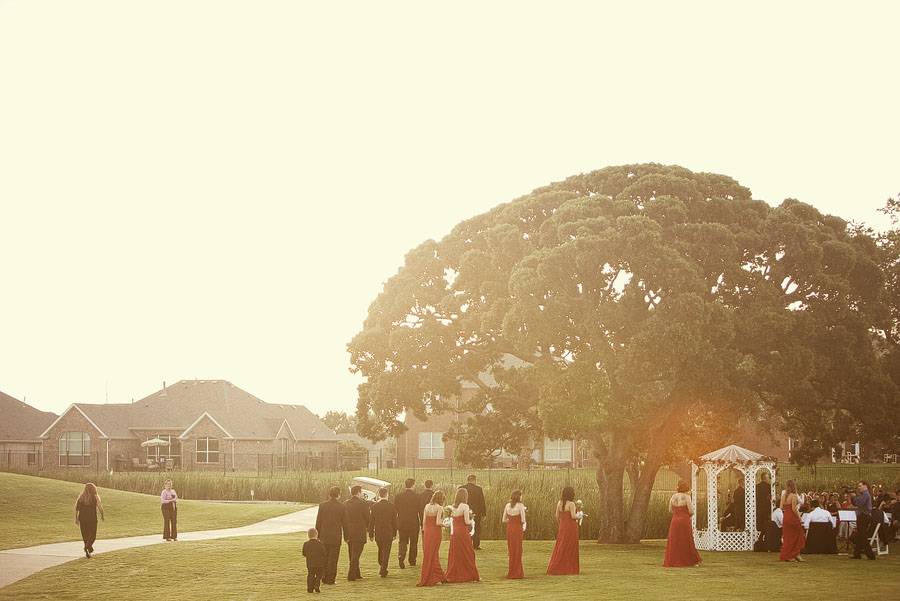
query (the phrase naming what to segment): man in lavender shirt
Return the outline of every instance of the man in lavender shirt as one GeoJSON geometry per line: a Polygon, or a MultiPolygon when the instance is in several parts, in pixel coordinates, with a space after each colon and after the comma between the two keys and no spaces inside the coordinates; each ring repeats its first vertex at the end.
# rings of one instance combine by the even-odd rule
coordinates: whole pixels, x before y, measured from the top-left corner
{"type": "Polygon", "coordinates": [[[859,495],[856,500],[857,528],[853,559],[861,559],[861,553],[865,553],[866,557],[870,560],[876,559],[869,543],[869,532],[872,516],[872,504],[867,482],[861,480],[858,484],[859,495]]]}
{"type": "Polygon", "coordinates": [[[172,488],[172,480],[166,480],[164,489],[161,494],[161,505],[164,522],[164,531],[163,538],[167,541],[177,541],[177,493],[172,488]]]}

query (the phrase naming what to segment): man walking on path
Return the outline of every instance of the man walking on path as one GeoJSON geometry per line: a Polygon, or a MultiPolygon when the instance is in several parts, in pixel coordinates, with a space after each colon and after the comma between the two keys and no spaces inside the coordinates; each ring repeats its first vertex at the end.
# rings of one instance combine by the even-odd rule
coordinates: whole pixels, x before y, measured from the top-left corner
{"type": "Polygon", "coordinates": [[[359,561],[365,544],[370,521],[369,505],[362,497],[362,486],[356,485],[351,488],[351,497],[345,504],[348,524],[349,528],[346,535],[349,557],[348,581],[362,579],[359,567],[359,561]]]}
{"type": "Polygon", "coordinates": [[[347,513],[344,505],[339,502],[340,488],[335,486],[329,489],[329,500],[319,505],[315,528],[319,533],[319,538],[325,546],[327,553],[327,561],[322,580],[326,584],[335,584],[338,560],[342,539],[346,540],[349,533],[347,513]]]}
{"type": "Polygon", "coordinates": [[[378,550],[378,560],[380,567],[380,577],[386,577],[388,573],[388,567],[391,551],[392,543],[398,531],[396,507],[387,499],[388,489],[383,487],[378,490],[378,501],[372,506],[369,532],[370,540],[375,540],[378,550]]]}
{"type": "Polygon", "coordinates": [[[405,489],[395,496],[395,502],[399,535],[399,568],[404,569],[408,551],[408,561],[410,566],[416,566],[418,539],[421,525],[420,516],[420,497],[414,491],[415,479],[409,477],[405,482],[405,489]]]}
{"type": "Polygon", "coordinates": [[[485,500],[482,488],[476,484],[476,475],[468,475],[467,484],[463,486],[468,492],[468,505],[474,514],[475,529],[472,538],[473,547],[477,550],[481,549],[480,544],[482,528],[482,521],[485,517],[487,512],[485,500]]]}

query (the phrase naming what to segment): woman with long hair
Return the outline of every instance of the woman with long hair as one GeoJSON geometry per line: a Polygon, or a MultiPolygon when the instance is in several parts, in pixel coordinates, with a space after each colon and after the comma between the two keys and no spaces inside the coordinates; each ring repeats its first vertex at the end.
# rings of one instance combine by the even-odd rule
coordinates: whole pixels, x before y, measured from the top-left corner
{"type": "Polygon", "coordinates": [[[432,495],[431,500],[425,505],[423,513],[423,534],[421,572],[421,578],[417,586],[433,586],[439,583],[446,582],[446,575],[440,563],[440,547],[442,539],[443,504],[446,500],[443,491],[435,491],[432,495]]]}
{"type": "Polygon", "coordinates": [[[98,510],[100,514],[100,520],[104,521],[104,511],[101,500],[96,487],[93,483],[88,482],[84,485],[83,489],[76,502],[75,509],[75,524],[79,526],[81,531],[84,547],[85,554],[87,558],[91,558],[91,555],[94,551],[93,544],[96,539],[97,528],[98,524],[97,517],[98,510]]]}
{"type": "Polygon", "coordinates": [[[480,577],[476,565],[475,555],[470,530],[473,524],[468,503],[468,490],[460,486],[457,490],[451,514],[452,523],[446,577],[448,581],[457,583],[479,581],[480,577]]]}
{"type": "Polygon", "coordinates": [[[669,510],[672,515],[668,536],[663,567],[687,567],[699,564],[702,560],[696,549],[694,542],[691,517],[694,513],[691,497],[687,494],[690,489],[689,485],[683,480],[678,482],[677,491],[669,500],[669,510]]]}
{"type": "Polygon", "coordinates": [[[522,549],[523,533],[526,527],[526,514],[525,507],[522,501],[522,491],[517,489],[511,492],[510,499],[503,510],[502,522],[507,524],[508,568],[507,579],[520,579],[524,577],[522,562],[522,549]]]}
{"type": "Polygon", "coordinates": [[[800,502],[798,497],[796,484],[794,480],[788,480],[780,502],[783,513],[782,546],[779,561],[789,561],[794,560],[798,562],[804,561],[800,554],[805,545],[805,539],[803,527],[801,522],[799,508],[800,502]]]}
{"type": "Polygon", "coordinates": [[[575,501],[575,493],[573,487],[567,486],[562,489],[561,498],[556,507],[555,515],[558,522],[558,532],[555,545],[547,571],[548,575],[561,575],[578,574],[580,570],[578,545],[579,541],[578,524],[576,520],[577,508],[575,501]]]}

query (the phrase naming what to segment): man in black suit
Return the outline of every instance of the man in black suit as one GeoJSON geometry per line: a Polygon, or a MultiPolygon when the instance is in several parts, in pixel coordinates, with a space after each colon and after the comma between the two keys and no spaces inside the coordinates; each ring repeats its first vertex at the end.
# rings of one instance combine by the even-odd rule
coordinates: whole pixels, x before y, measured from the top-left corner
{"type": "Polygon", "coordinates": [[[404,569],[408,550],[408,561],[410,566],[416,566],[418,539],[421,525],[420,516],[420,497],[414,491],[415,479],[409,477],[405,482],[405,490],[396,495],[395,504],[397,515],[397,522],[399,533],[399,568],[404,569]]]}
{"type": "Polygon", "coordinates": [[[476,550],[481,550],[480,544],[482,528],[482,521],[485,517],[487,512],[485,500],[482,488],[476,484],[476,477],[474,474],[467,477],[467,484],[463,486],[468,492],[468,504],[470,508],[475,515],[474,518],[475,525],[474,534],[472,538],[473,546],[476,550]]]}
{"type": "Polygon", "coordinates": [[[742,474],[738,480],[738,485],[734,492],[734,516],[736,529],[741,531],[746,529],[745,517],[746,517],[745,497],[744,478],[742,474]]]}
{"type": "Polygon", "coordinates": [[[362,497],[362,486],[356,485],[351,488],[351,498],[345,503],[348,525],[347,541],[349,558],[348,581],[354,581],[362,578],[359,567],[359,560],[365,544],[370,521],[369,505],[362,497]]]}
{"type": "Polygon", "coordinates": [[[761,480],[756,486],[756,513],[757,517],[756,522],[756,529],[765,534],[768,524],[771,519],[772,495],[772,490],[769,472],[763,471],[761,474],[761,480]]]}
{"type": "Polygon", "coordinates": [[[316,523],[316,529],[319,534],[319,538],[325,546],[327,553],[327,561],[322,579],[325,584],[335,584],[338,560],[342,539],[347,540],[348,522],[346,509],[338,500],[340,496],[340,488],[335,486],[329,489],[329,500],[319,505],[316,523]]]}
{"type": "Polygon", "coordinates": [[[424,525],[424,508],[430,501],[434,493],[433,487],[434,483],[430,478],[424,481],[425,489],[420,494],[420,508],[419,512],[420,516],[420,524],[424,525]]]}
{"type": "Polygon", "coordinates": [[[369,537],[376,542],[378,549],[378,560],[380,567],[380,577],[387,577],[392,542],[396,536],[398,528],[397,523],[397,512],[395,506],[387,500],[388,490],[383,487],[378,490],[378,501],[371,507],[371,519],[369,529],[369,537]]]}

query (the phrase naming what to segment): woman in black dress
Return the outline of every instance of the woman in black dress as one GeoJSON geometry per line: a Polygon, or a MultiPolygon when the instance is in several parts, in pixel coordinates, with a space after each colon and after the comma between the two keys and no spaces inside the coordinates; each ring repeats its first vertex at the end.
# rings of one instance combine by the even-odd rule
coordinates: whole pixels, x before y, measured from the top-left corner
{"type": "Polygon", "coordinates": [[[86,483],[80,496],[78,497],[75,508],[75,524],[80,526],[86,558],[90,558],[94,550],[92,545],[96,539],[97,525],[97,512],[99,509],[100,515],[100,520],[104,521],[104,512],[100,497],[97,492],[96,486],[92,483],[86,483]]]}

